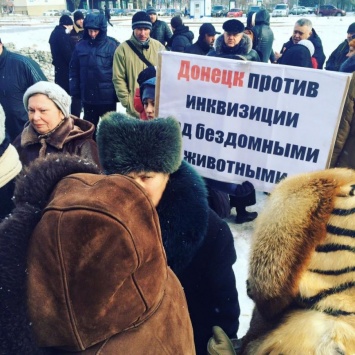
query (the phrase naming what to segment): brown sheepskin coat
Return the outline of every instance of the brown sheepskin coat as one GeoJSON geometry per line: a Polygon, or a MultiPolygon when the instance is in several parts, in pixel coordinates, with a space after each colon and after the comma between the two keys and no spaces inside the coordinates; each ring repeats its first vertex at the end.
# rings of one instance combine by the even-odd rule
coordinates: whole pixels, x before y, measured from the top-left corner
{"type": "Polygon", "coordinates": [[[297,355],[302,354],[327,355],[334,354],[355,354],[355,190],[355,171],[348,169],[330,169],[317,172],[304,174],[288,178],[279,184],[271,194],[263,212],[258,219],[252,247],[248,283],[248,293],[255,303],[255,307],[249,330],[243,341],[243,353],[252,355],[273,354],[297,355]]]}

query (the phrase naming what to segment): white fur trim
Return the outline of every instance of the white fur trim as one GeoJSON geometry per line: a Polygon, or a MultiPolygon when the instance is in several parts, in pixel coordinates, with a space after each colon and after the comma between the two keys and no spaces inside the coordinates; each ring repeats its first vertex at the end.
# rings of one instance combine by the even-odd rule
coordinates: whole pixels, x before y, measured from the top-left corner
{"type": "Polygon", "coordinates": [[[20,173],[22,166],[21,162],[20,162],[18,153],[14,146],[10,144],[3,154],[0,158],[0,187],[3,187],[5,185],[20,173]]]}

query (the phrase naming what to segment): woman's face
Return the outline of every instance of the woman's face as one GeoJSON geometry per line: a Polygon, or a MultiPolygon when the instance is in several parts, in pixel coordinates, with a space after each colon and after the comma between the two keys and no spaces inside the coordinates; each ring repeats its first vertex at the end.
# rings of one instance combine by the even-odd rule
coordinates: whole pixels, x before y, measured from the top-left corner
{"type": "Polygon", "coordinates": [[[154,119],[155,117],[155,100],[153,99],[145,99],[143,105],[144,103],[144,110],[148,119],[154,119]]]}
{"type": "Polygon", "coordinates": [[[143,187],[152,201],[155,207],[157,207],[160,201],[167,184],[169,178],[169,174],[160,173],[152,172],[142,172],[138,173],[131,173],[127,175],[135,180],[139,185],[143,187]]]}
{"type": "Polygon", "coordinates": [[[55,128],[60,122],[60,121],[64,119],[64,115],[61,110],[57,107],[53,101],[43,94],[35,94],[29,98],[28,103],[28,112],[29,120],[34,129],[40,134],[45,134],[49,132],[55,128]]]}
{"type": "Polygon", "coordinates": [[[350,58],[351,57],[355,54],[355,47],[350,46],[349,48],[349,52],[345,55],[350,58]]]}

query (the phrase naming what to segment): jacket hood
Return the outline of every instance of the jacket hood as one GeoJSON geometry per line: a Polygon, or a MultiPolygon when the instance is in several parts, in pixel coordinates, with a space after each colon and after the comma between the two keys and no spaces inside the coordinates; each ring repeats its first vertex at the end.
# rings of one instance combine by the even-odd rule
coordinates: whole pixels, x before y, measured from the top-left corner
{"type": "Polygon", "coordinates": [[[171,174],[168,183],[158,206],[157,211],[159,216],[164,246],[167,256],[168,264],[178,276],[189,264],[203,242],[208,226],[208,216],[209,210],[207,196],[207,191],[203,180],[190,164],[183,160],[180,167],[175,173],[171,174]]]}
{"type": "Polygon", "coordinates": [[[232,54],[243,56],[247,55],[251,50],[252,48],[252,42],[249,36],[243,33],[243,36],[241,40],[238,45],[232,48],[226,46],[224,40],[224,36],[223,34],[218,37],[215,42],[215,50],[217,55],[226,54],[232,54]]]}
{"type": "Polygon", "coordinates": [[[188,26],[183,25],[176,28],[173,34],[174,37],[181,35],[185,36],[186,37],[192,42],[194,38],[194,33],[191,31],[190,31],[188,26]]]}
{"type": "Polygon", "coordinates": [[[88,14],[85,18],[83,23],[84,31],[83,39],[88,40],[92,42],[98,42],[106,38],[107,36],[107,21],[104,15],[105,14],[88,14]],[[95,39],[96,40],[92,40],[88,33],[88,29],[96,29],[100,30],[100,32],[95,39]]]}
{"type": "Polygon", "coordinates": [[[167,277],[167,266],[161,239],[158,217],[152,204],[144,190],[130,178],[120,175],[74,174],[63,179],[58,183],[31,238],[28,261],[28,286],[29,312],[35,334],[39,345],[45,347],[59,347],[70,350],[84,350],[121,332],[140,325],[155,313],[163,299],[167,277]]]}
{"type": "MultiPolygon", "coordinates": [[[[82,139],[93,138],[93,136],[95,129],[94,125],[88,121],[77,118],[75,116],[65,117],[63,124],[58,127],[52,134],[45,138],[46,143],[58,149],[62,149],[64,144],[75,139],[82,139]]],[[[39,143],[40,139],[38,134],[33,128],[29,121],[25,125],[25,127],[21,135],[21,146],[24,147],[33,144],[39,143]]]]}
{"type": "Polygon", "coordinates": [[[269,12],[265,9],[264,10],[263,8],[256,12],[255,23],[255,25],[263,25],[261,24],[269,25],[270,23],[270,16],[269,12]]]}

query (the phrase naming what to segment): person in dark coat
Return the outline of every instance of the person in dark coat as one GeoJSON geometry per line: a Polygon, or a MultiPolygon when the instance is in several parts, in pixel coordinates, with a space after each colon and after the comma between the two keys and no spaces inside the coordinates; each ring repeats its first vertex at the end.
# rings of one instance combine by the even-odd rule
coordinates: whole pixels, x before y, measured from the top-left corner
{"type": "Polygon", "coordinates": [[[355,71],[355,39],[354,39],[349,42],[349,50],[346,56],[347,58],[341,65],[339,69],[339,72],[352,73],[355,71]]]}
{"type": "Polygon", "coordinates": [[[70,106],[71,100],[69,95],[58,85],[52,82],[39,82],[28,88],[23,97],[23,104],[28,112],[28,120],[21,134],[15,139],[14,144],[19,154],[22,164],[26,166],[36,159],[54,153],[63,153],[79,156],[99,164],[97,148],[95,141],[93,140],[94,128],[93,124],[86,121],[70,115],[70,106]]]}
{"type": "Polygon", "coordinates": [[[107,112],[116,110],[117,98],[112,80],[113,73],[112,69],[113,65],[113,58],[115,51],[119,44],[115,39],[107,36],[107,22],[103,14],[88,14],[84,21],[84,37],[75,47],[70,64],[70,92],[73,97],[80,98],[83,104],[84,112],[84,119],[87,120],[97,126],[99,118],[107,112]]]}
{"type": "Polygon", "coordinates": [[[254,35],[253,49],[257,51],[259,55],[262,62],[268,63],[270,59],[273,61],[273,56],[274,54],[272,48],[274,39],[274,35],[272,30],[270,27],[270,14],[266,9],[262,8],[256,12],[255,17],[255,26],[251,27],[254,35]]]}
{"type": "Polygon", "coordinates": [[[171,19],[171,22],[170,22],[173,34],[171,38],[169,39],[167,47],[172,51],[177,52],[184,52],[187,47],[191,46],[193,42],[194,36],[193,32],[189,30],[189,27],[184,25],[181,16],[176,16],[171,19]]]}
{"type": "Polygon", "coordinates": [[[83,21],[84,23],[84,16],[82,12],[78,10],[73,13],[74,21],[73,28],[70,33],[70,37],[72,42],[72,47],[75,48],[75,45],[83,38],[84,32],[83,21]]]}
{"type": "Polygon", "coordinates": [[[331,54],[327,60],[325,69],[331,71],[339,71],[341,64],[347,59],[347,55],[349,51],[349,43],[355,36],[355,23],[353,23],[348,27],[347,34],[347,38],[341,43],[338,46],[331,54]]]}
{"type": "Polygon", "coordinates": [[[0,202],[0,222],[11,212],[14,207],[13,199],[13,195],[15,184],[15,179],[22,169],[22,165],[19,159],[18,153],[14,147],[9,141],[5,133],[5,114],[3,109],[0,104],[0,202]]]}
{"type": "Polygon", "coordinates": [[[113,28],[113,24],[110,21],[111,17],[110,10],[105,4],[104,6],[104,14],[108,24],[110,24],[113,28]]]}
{"type": "Polygon", "coordinates": [[[205,23],[200,26],[199,31],[199,36],[197,41],[193,44],[185,49],[185,53],[187,53],[199,55],[207,55],[207,54],[213,47],[215,40],[215,38],[216,34],[220,34],[221,33],[216,31],[214,26],[210,23],[205,23]]]}
{"type": "MultiPolygon", "coordinates": [[[[312,61],[312,59],[310,51],[306,46],[301,44],[301,42],[306,41],[308,40],[303,40],[296,44],[292,45],[281,57],[278,62],[278,64],[282,64],[292,66],[311,68],[313,68],[312,61]]],[[[313,46],[312,42],[308,41],[312,46],[313,46]]],[[[314,46],[313,48],[313,53],[314,51],[314,46]]]]}
{"type": "Polygon", "coordinates": [[[152,23],[152,29],[150,33],[150,37],[157,40],[165,46],[166,46],[168,42],[172,35],[172,33],[168,25],[165,21],[158,20],[157,15],[156,9],[150,6],[148,6],[146,11],[150,18],[152,23]]]}
{"type": "Polygon", "coordinates": [[[300,18],[295,24],[293,34],[289,41],[283,44],[282,48],[280,53],[275,52],[275,62],[279,62],[282,55],[291,47],[296,44],[301,40],[306,39],[310,40],[313,44],[315,49],[313,57],[317,60],[317,69],[323,69],[323,67],[326,57],[323,50],[322,42],[320,38],[317,34],[310,20],[305,18],[300,18]]]}
{"type": "Polygon", "coordinates": [[[43,81],[47,79],[37,62],[27,57],[20,54],[8,51],[2,43],[0,38],[0,103],[4,110],[6,118],[5,123],[5,131],[10,143],[22,132],[24,126],[28,119],[28,116],[22,102],[24,93],[30,86],[39,81],[43,81]]]}
{"type": "Polygon", "coordinates": [[[50,36],[49,41],[52,57],[52,63],[55,69],[55,76],[54,81],[64,89],[69,94],[69,66],[71,58],[72,52],[72,47],[71,40],[69,34],[73,27],[73,20],[67,15],[62,15],[59,20],[59,24],[55,27],[50,36]]]}
{"type": "Polygon", "coordinates": [[[180,280],[185,292],[192,323],[197,355],[205,355],[208,341],[214,325],[220,326],[231,338],[235,338],[238,330],[240,311],[234,273],[232,266],[236,260],[233,237],[227,223],[218,217],[208,206],[206,187],[201,177],[187,162],[181,161],[182,153],[182,138],[179,124],[174,118],[158,118],[146,121],[134,119],[121,113],[112,112],[103,117],[99,126],[97,139],[101,164],[106,174],[113,174],[117,173],[130,176],[145,189],[156,207],[160,221],[163,243],[166,252],[168,264],[180,280]]]}
{"type": "Polygon", "coordinates": [[[235,19],[231,19],[224,22],[223,26],[224,33],[218,37],[215,43],[215,48],[210,51],[207,55],[210,56],[240,60],[260,61],[259,55],[256,51],[252,49],[252,42],[249,36],[244,33],[244,24],[240,21],[235,19]]]}

